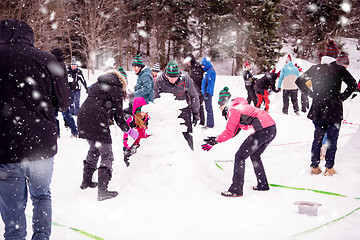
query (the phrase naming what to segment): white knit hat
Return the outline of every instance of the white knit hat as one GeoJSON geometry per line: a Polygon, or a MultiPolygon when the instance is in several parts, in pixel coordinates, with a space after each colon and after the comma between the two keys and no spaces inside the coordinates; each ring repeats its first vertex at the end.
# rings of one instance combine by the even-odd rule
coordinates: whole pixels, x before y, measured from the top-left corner
{"type": "Polygon", "coordinates": [[[159,63],[155,63],[152,68],[152,71],[156,72],[160,72],[160,68],[159,63]]]}

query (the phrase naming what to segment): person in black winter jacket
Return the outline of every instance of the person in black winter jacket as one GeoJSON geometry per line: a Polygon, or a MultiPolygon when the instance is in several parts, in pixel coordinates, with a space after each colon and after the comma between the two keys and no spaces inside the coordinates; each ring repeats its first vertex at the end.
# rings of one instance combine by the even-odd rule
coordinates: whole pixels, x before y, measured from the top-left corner
{"type": "Polygon", "coordinates": [[[112,149],[112,141],[110,133],[110,118],[113,117],[115,121],[122,131],[127,132],[133,137],[133,133],[127,131],[131,130],[123,117],[123,100],[125,97],[127,83],[125,77],[115,70],[109,70],[108,72],[100,76],[97,80],[89,89],[88,96],[82,105],[79,111],[78,120],[79,138],[86,139],[90,147],[85,161],[84,159],[83,180],[80,188],[85,189],[89,187],[93,188],[98,185],[98,200],[100,201],[115,197],[119,194],[115,191],[108,191],[108,184],[112,177],[112,164],[114,159],[112,149]],[[101,155],[101,159],[98,171],[98,183],[92,182],[92,177],[97,168],[98,160],[101,155]]]}
{"type": "Polygon", "coordinates": [[[247,100],[250,105],[252,101],[254,105],[255,106],[256,106],[258,102],[257,96],[254,88],[255,84],[255,79],[250,71],[251,67],[251,65],[247,62],[245,60],[245,69],[243,73],[243,77],[245,85],[248,95],[247,100]]]}
{"type": "MultiPolygon", "coordinates": [[[[71,114],[70,113],[70,109],[69,107],[66,111],[62,112],[63,117],[67,123],[71,130],[71,137],[73,138],[77,138],[78,134],[78,132],[76,124],[71,114]]],[[[56,57],[59,63],[63,68],[63,73],[67,81],[67,72],[66,67],[63,61],[63,54],[61,49],[59,48],[55,48],[50,51],[50,53],[51,53],[56,57]]],[[[60,126],[58,118],[58,112],[56,109],[55,113],[57,126],[57,133],[59,139],[60,137],[60,126]]]]}
{"type": "Polygon", "coordinates": [[[255,90],[257,94],[257,97],[258,101],[256,105],[256,107],[260,107],[263,101],[265,102],[265,111],[269,112],[269,106],[270,102],[269,97],[269,93],[268,91],[270,87],[275,93],[279,92],[280,91],[275,88],[275,82],[277,78],[277,73],[273,72],[272,73],[268,72],[266,72],[262,78],[256,80],[255,85],[255,90]]]}
{"type": "Polygon", "coordinates": [[[33,29],[24,21],[13,19],[8,19],[0,21],[0,150],[0,212],[5,226],[4,239],[26,239],[27,232],[25,210],[29,193],[31,193],[31,199],[33,203],[32,227],[33,231],[32,239],[49,239],[51,233],[52,211],[50,185],[52,177],[54,157],[57,152],[57,142],[55,110],[64,111],[70,106],[70,93],[63,69],[53,54],[34,48],[34,36],[33,29]]]}
{"type": "Polygon", "coordinates": [[[83,85],[87,93],[88,90],[84,75],[77,65],[76,62],[72,61],[70,66],[68,68],[68,78],[71,95],[71,100],[70,113],[73,115],[78,116],[78,114],[80,106],[80,97],[81,87],[80,83],[83,85]]]}
{"type": "Polygon", "coordinates": [[[196,58],[191,53],[185,58],[184,62],[186,65],[185,71],[187,72],[193,81],[195,85],[196,90],[199,96],[200,106],[199,110],[200,116],[200,125],[205,125],[205,119],[204,108],[203,104],[204,100],[202,94],[201,88],[203,77],[204,71],[200,63],[196,62],[196,58]]]}
{"type": "Polygon", "coordinates": [[[160,93],[170,93],[174,94],[176,100],[186,100],[188,105],[186,108],[182,109],[179,118],[184,119],[185,123],[183,124],[187,127],[187,131],[183,133],[184,137],[187,141],[190,148],[193,150],[193,139],[191,134],[192,132],[192,124],[196,125],[200,119],[199,114],[199,100],[197,92],[193,81],[188,74],[183,72],[179,71],[178,65],[174,59],[173,61],[169,63],[165,70],[164,74],[159,75],[155,83],[154,88],[154,97],[155,99],[160,97],[160,93]]]}
{"type": "Polygon", "coordinates": [[[341,122],[343,118],[343,111],[342,102],[348,98],[356,88],[356,82],[352,75],[347,70],[344,66],[340,66],[336,62],[336,50],[327,48],[320,64],[315,65],[308,69],[304,74],[297,78],[295,82],[299,89],[309,95],[313,100],[307,117],[312,120],[315,127],[314,136],[311,152],[311,174],[321,174],[321,169],[319,168],[320,158],[320,151],[325,133],[327,133],[327,138],[329,145],[325,157],[326,165],[325,175],[332,175],[336,173],[335,169],[333,168],[335,161],[335,156],[337,148],[337,143],[341,122]],[[343,81],[348,87],[341,93],[341,87],[343,81]]]}

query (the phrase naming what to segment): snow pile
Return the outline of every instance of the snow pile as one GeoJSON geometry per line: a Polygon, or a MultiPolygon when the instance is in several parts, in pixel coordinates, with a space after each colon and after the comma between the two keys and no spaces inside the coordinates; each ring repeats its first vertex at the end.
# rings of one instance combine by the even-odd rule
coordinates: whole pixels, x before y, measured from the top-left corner
{"type": "Polygon", "coordinates": [[[154,103],[145,106],[141,109],[149,114],[150,118],[147,133],[152,136],[140,141],[141,145],[136,154],[130,157],[130,164],[129,169],[130,173],[125,181],[131,184],[131,191],[135,191],[149,192],[153,194],[156,192],[160,194],[184,194],[193,193],[199,190],[199,188],[205,189],[204,183],[198,175],[205,175],[202,169],[195,157],[196,156],[189,146],[182,133],[186,131],[185,125],[179,125],[185,121],[177,116],[182,112],[179,110],[187,106],[186,101],[177,101],[173,94],[166,93],[162,93],[160,98],[154,100],[154,103]]]}

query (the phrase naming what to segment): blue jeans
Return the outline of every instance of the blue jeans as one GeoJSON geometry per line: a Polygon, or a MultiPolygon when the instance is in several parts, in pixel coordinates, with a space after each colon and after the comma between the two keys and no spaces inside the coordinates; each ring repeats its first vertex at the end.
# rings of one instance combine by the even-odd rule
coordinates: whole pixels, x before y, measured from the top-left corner
{"type": "Polygon", "coordinates": [[[71,91],[71,98],[70,113],[73,115],[77,116],[80,108],[80,90],[75,90],[77,91],[71,91]]]}
{"type": "Polygon", "coordinates": [[[207,127],[213,128],[214,126],[214,118],[212,104],[212,97],[214,96],[209,95],[207,100],[206,100],[204,96],[205,108],[207,113],[206,128],[207,127]]]}
{"type": "MultiPolygon", "coordinates": [[[[78,130],[75,122],[70,112],[70,111],[69,107],[65,112],[62,112],[63,117],[68,124],[69,128],[70,127],[72,135],[78,136],[78,130]]],[[[57,134],[59,138],[60,136],[60,127],[58,117],[58,111],[55,111],[56,120],[57,128],[57,134]]]]}
{"type": "Polygon", "coordinates": [[[49,239],[51,233],[52,211],[50,185],[53,172],[53,163],[54,157],[45,160],[27,161],[20,163],[0,164],[0,210],[3,221],[5,225],[5,229],[4,238],[7,240],[25,240],[27,234],[26,229],[26,222],[25,209],[27,204],[28,192],[29,191],[33,206],[33,215],[32,220],[33,234],[32,239],[35,240],[42,239],[40,240],[49,239]]]}
{"type": "Polygon", "coordinates": [[[326,168],[332,168],[334,165],[335,157],[337,149],[337,142],[339,135],[340,127],[340,123],[330,123],[319,121],[313,121],[315,128],[314,135],[314,139],[312,144],[311,155],[311,164],[310,166],[315,168],[319,166],[320,160],[320,155],[321,149],[325,135],[326,133],[328,146],[325,157],[326,164],[325,165],[326,168]]]}

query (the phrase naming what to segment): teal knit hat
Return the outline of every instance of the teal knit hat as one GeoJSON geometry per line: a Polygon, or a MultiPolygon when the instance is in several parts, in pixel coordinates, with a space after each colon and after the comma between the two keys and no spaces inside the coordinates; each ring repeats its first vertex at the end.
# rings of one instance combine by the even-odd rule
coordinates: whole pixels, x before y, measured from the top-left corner
{"type": "Polygon", "coordinates": [[[227,104],[227,103],[229,100],[231,96],[230,92],[229,91],[228,92],[229,88],[225,86],[223,89],[223,90],[220,91],[219,96],[218,104],[221,106],[227,104]]]}
{"type": "Polygon", "coordinates": [[[167,66],[165,70],[165,75],[168,77],[175,78],[173,77],[178,77],[180,73],[179,70],[178,64],[177,64],[176,60],[172,60],[167,66]]]}
{"type": "Polygon", "coordinates": [[[144,65],[143,61],[141,59],[140,55],[136,55],[136,56],[133,62],[132,61],[132,66],[134,66],[143,67],[144,65]]]}

